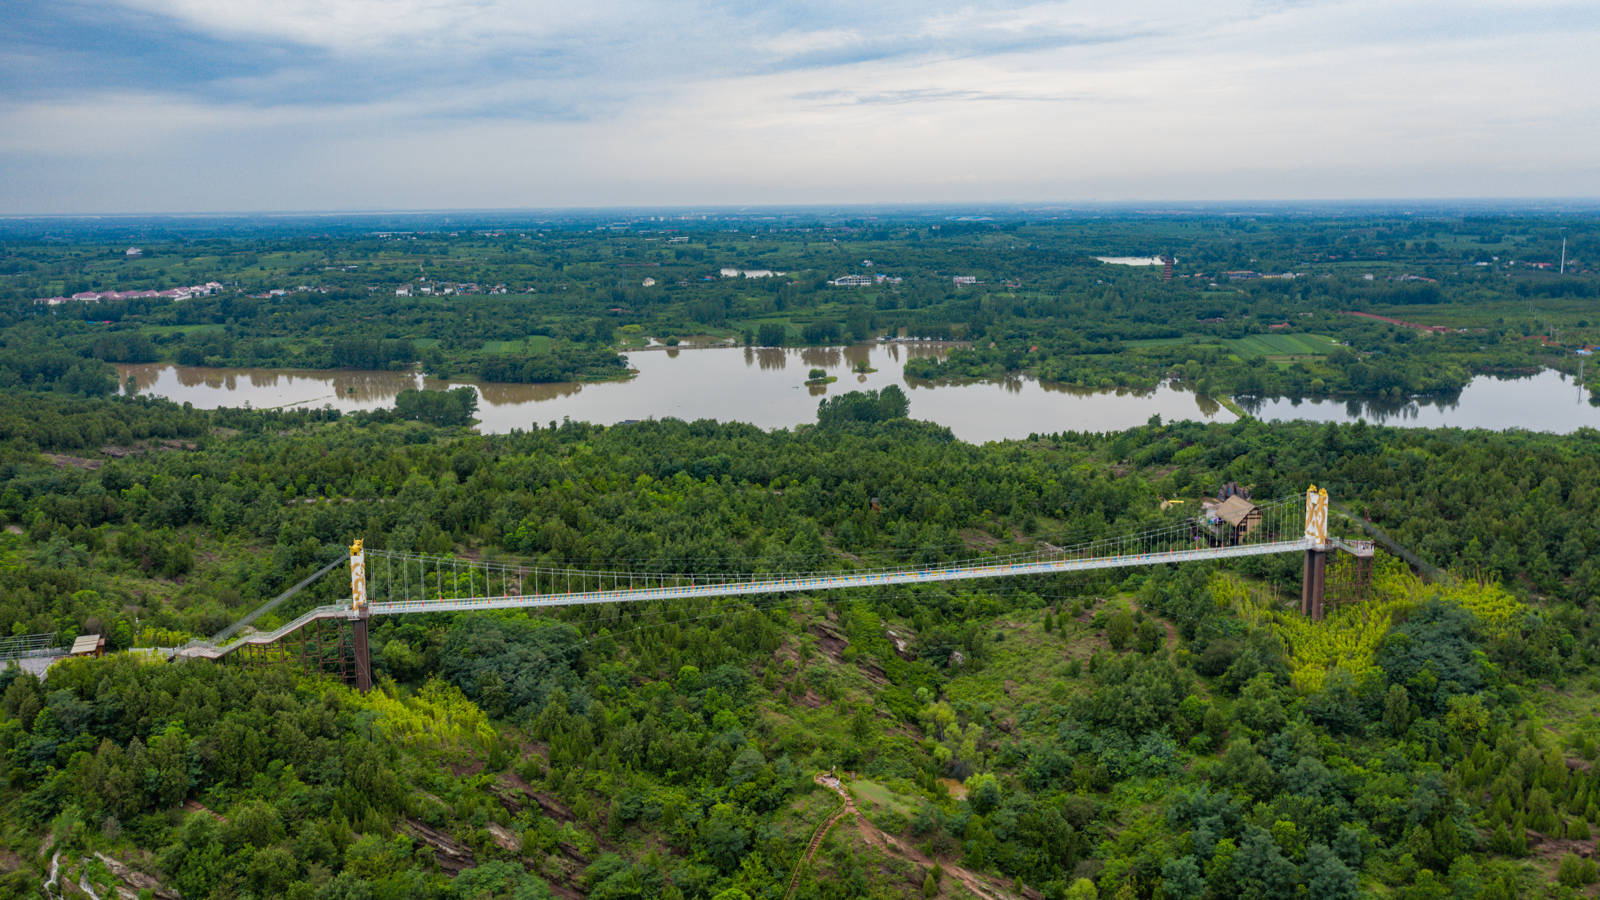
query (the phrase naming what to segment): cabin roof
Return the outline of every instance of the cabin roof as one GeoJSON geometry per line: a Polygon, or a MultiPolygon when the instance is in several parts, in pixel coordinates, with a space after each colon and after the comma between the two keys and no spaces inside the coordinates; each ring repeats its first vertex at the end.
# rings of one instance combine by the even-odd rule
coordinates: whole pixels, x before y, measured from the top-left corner
{"type": "Polygon", "coordinates": [[[79,635],[75,640],[70,651],[72,655],[95,652],[100,647],[103,637],[99,634],[79,635]]]}
{"type": "Polygon", "coordinates": [[[1236,495],[1230,497],[1215,508],[1215,514],[1233,526],[1239,526],[1248,516],[1259,511],[1256,506],[1243,498],[1236,495]]]}

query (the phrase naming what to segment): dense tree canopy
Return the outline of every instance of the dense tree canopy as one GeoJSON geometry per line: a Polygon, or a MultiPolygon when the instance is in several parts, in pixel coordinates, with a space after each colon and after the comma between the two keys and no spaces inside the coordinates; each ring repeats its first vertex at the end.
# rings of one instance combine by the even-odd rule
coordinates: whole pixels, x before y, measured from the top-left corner
{"type": "MultiPolygon", "coordinates": [[[[473,433],[474,389],[405,392],[390,411],[204,410],[115,393],[112,360],[423,367],[438,373],[525,380],[618,374],[628,346],[694,337],[779,345],[899,332],[972,341],[925,376],[1033,374],[1093,385],[1173,378],[1216,392],[1388,395],[1457,388],[1473,372],[1568,362],[1522,333],[1544,318],[1590,336],[1594,278],[1500,264],[1545,253],[1564,227],[1576,246],[1596,250],[1591,225],[1550,219],[1110,220],[1073,229],[1033,222],[908,219],[596,232],[565,228],[381,236],[331,222],[327,235],[217,235],[176,227],[132,264],[95,241],[34,234],[6,244],[0,393],[0,634],[106,635],[109,657],[58,662],[42,677],[0,667],[0,894],[38,895],[55,859],[60,882],[194,897],[749,898],[835,898],[988,895],[1060,897],[1566,897],[1593,883],[1600,796],[1600,634],[1591,615],[1600,596],[1600,436],[1304,424],[1153,422],[1118,434],[1060,433],[974,447],[915,416],[899,386],[824,400],[814,425],[778,430],[672,418],[605,427],[574,421],[500,436],[473,433]],[[1180,523],[1228,481],[1265,500],[1326,486],[1339,535],[1383,539],[1365,591],[1314,624],[1295,612],[1302,562],[1296,555],[1044,577],[695,601],[374,618],[370,638],[376,690],[362,695],[341,681],[347,622],[220,664],[121,652],[203,639],[346,552],[349,544],[542,567],[687,574],[843,570],[1033,552],[1180,523]],[[30,296],[189,279],[202,265],[230,269],[228,290],[179,302],[152,298],[33,307],[30,296]],[[1133,252],[1178,255],[1177,280],[1092,259],[1133,252]],[[1454,326],[1444,334],[1345,314],[1354,310],[1454,326]],[[784,276],[714,275],[730,264],[784,276]],[[837,774],[850,807],[817,775],[837,774]]],[[[267,629],[347,594],[341,572],[318,581],[254,623],[267,629]]],[[[1336,555],[1329,577],[1350,585],[1354,563],[1336,555]]]]}

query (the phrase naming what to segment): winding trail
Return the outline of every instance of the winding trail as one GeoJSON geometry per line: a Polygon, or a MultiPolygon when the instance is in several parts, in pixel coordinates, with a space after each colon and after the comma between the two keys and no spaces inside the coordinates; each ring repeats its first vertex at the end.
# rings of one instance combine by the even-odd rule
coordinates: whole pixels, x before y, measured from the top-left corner
{"type": "MultiPolygon", "coordinates": [[[[829,831],[846,815],[853,815],[865,841],[870,845],[912,861],[928,869],[937,862],[898,838],[883,831],[861,814],[839,779],[830,773],[818,773],[814,778],[815,783],[832,790],[841,798],[842,804],[818,829],[794,871],[785,894],[785,900],[791,900],[798,887],[800,876],[811,863],[815,853],[829,831]]],[[[1013,900],[1013,895],[996,887],[990,879],[957,865],[938,862],[944,872],[959,882],[974,895],[985,900],[1013,900]]]]}
{"type": "Polygon", "coordinates": [[[818,773],[814,778],[815,783],[833,790],[842,798],[842,804],[817,830],[793,872],[785,893],[785,900],[791,900],[798,887],[800,876],[810,865],[815,853],[829,831],[844,815],[856,813],[853,801],[843,789],[837,778],[827,773],[818,773]]]}

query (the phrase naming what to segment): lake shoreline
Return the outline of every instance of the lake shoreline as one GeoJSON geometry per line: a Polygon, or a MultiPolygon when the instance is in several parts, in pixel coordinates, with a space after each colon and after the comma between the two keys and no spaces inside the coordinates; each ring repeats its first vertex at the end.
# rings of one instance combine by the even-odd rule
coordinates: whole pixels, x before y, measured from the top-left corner
{"type": "Polygon", "coordinates": [[[904,372],[913,359],[947,354],[956,342],[884,341],[856,344],[798,348],[719,347],[666,349],[668,353],[636,353],[626,374],[604,379],[535,383],[486,382],[468,378],[438,379],[417,370],[238,369],[177,366],[169,363],[117,365],[121,383],[132,377],[136,391],[202,407],[311,408],[329,406],[348,413],[389,408],[402,390],[471,388],[479,395],[479,431],[495,433],[566,419],[604,424],[664,417],[745,422],[765,428],[798,426],[815,421],[817,402],[838,393],[900,385],[912,399],[912,417],[949,427],[959,439],[975,442],[1024,438],[1035,433],[1121,431],[1160,416],[1163,421],[1229,422],[1250,417],[1264,421],[1365,421],[1377,425],[1528,429],[1564,433],[1586,425],[1600,428],[1600,409],[1570,403],[1576,385],[1554,369],[1524,378],[1477,376],[1463,391],[1441,398],[1205,397],[1170,379],[1149,387],[1088,388],[1021,375],[1000,379],[920,379],[904,372]],[[808,367],[826,371],[824,381],[800,383],[808,367]]]}

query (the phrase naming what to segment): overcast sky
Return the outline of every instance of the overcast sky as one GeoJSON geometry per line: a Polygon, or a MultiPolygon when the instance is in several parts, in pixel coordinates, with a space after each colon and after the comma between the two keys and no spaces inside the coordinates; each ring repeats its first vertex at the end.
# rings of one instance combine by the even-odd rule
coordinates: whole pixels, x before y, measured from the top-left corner
{"type": "Polygon", "coordinates": [[[1516,197],[1600,197],[1600,8],[1589,2],[1470,3],[1447,0],[1085,0],[1059,3],[847,2],[750,3],[653,0],[106,0],[0,0],[0,213],[497,208],[593,205],[1516,197]]]}

